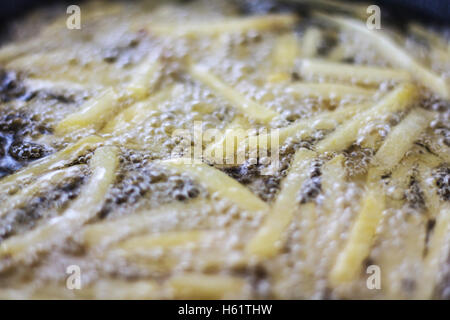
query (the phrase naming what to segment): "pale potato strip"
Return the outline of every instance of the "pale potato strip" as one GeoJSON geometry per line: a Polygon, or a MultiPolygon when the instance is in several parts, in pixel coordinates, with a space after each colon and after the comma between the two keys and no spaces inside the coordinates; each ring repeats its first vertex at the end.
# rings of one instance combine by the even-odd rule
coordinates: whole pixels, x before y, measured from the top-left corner
{"type": "Polygon", "coordinates": [[[112,134],[116,136],[121,134],[143,122],[148,119],[148,113],[153,110],[157,110],[161,103],[169,99],[176,90],[176,87],[170,86],[157,92],[146,99],[138,102],[123,110],[107,123],[103,129],[102,127],[101,133],[106,134],[112,134]]]}
{"type": "Polygon", "coordinates": [[[146,97],[150,94],[153,87],[155,83],[157,72],[161,66],[158,61],[153,61],[149,59],[144,59],[135,69],[132,75],[131,81],[127,84],[125,89],[127,96],[132,97],[138,100],[142,99],[146,97]]]}
{"type": "Polygon", "coordinates": [[[326,289],[327,283],[323,280],[326,279],[335,260],[345,242],[341,235],[347,230],[348,225],[347,220],[343,220],[344,204],[341,200],[345,197],[346,185],[346,172],[344,166],[345,157],[340,154],[321,165],[321,190],[320,201],[305,204],[300,207],[301,214],[297,220],[298,230],[295,231],[302,234],[300,242],[295,242],[296,245],[301,245],[304,249],[304,253],[301,257],[301,261],[304,261],[305,269],[302,273],[302,276],[308,279],[303,289],[306,295],[313,295],[326,289]],[[310,254],[311,250],[315,250],[316,254],[310,254]]]}
{"type": "Polygon", "coordinates": [[[300,48],[300,44],[297,37],[294,33],[289,33],[279,37],[276,41],[275,47],[272,56],[272,62],[273,68],[279,70],[287,72],[293,69],[296,58],[299,56],[300,48]]]}
{"type": "Polygon", "coordinates": [[[92,247],[109,245],[114,242],[122,240],[131,235],[138,235],[146,231],[150,230],[153,225],[158,222],[165,221],[169,223],[181,215],[193,215],[201,211],[207,204],[204,200],[195,200],[188,203],[178,202],[171,203],[149,210],[142,210],[130,215],[112,220],[103,221],[85,226],[81,232],[81,241],[88,247],[92,247]]]}
{"type": "MultiPolygon", "coordinates": [[[[448,253],[449,245],[448,246],[449,241],[450,221],[450,207],[447,203],[443,204],[440,212],[437,218],[435,227],[434,228],[434,233],[430,241],[428,254],[426,261],[427,268],[424,277],[430,280],[430,285],[435,285],[439,283],[440,276],[439,272],[439,268],[445,263],[445,258],[448,253]]],[[[431,289],[428,291],[430,294],[427,298],[431,298],[433,293],[431,289]]]]}
{"type": "MultiPolygon", "coordinates": [[[[331,281],[336,285],[353,280],[361,269],[361,265],[363,261],[368,255],[374,239],[376,230],[382,219],[382,214],[385,205],[384,192],[381,188],[378,181],[382,173],[392,170],[403,157],[406,152],[410,149],[415,139],[415,132],[410,134],[413,138],[409,138],[393,130],[388,136],[375,156],[374,164],[379,166],[369,169],[367,181],[367,190],[363,200],[362,208],[352,229],[350,237],[343,252],[339,254],[337,262],[330,275],[331,281]],[[390,145],[394,145],[397,149],[392,158],[386,158],[385,153],[390,145]]],[[[418,114],[412,113],[409,119],[407,116],[404,126],[409,126],[410,122],[416,118],[421,111],[418,114]]],[[[428,123],[427,119],[424,123],[428,123]]]]}
{"type": "Polygon", "coordinates": [[[360,129],[372,120],[379,118],[386,114],[403,110],[407,108],[413,102],[417,95],[416,86],[409,84],[404,84],[393,90],[371,108],[355,116],[350,120],[339,127],[331,134],[319,143],[316,147],[316,151],[320,152],[320,153],[328,151],[338,151],[343,150],[350,146],[356,140],[360,129]]]}
{"type": "Polygon", "coordinates": [[[190,231],[173,231],[154,234],[148,234],[132,237],[116,245],[115,248],[125,250],[125,254],[127,255],[144,250],[148,250],[152,248],[165,248],[165,249],[178,246],[187,246],[200,241],[203,237],[212,232],[204,231],[192,230],[190,231]]]}
{"type": "Polygon", "coordinates": [[[82,173],[79,166],[74,166],[66,169],[62,169],[50,172],[45,174],[29,185],[19,191],[2,202],[2,206],[0,208],[0,218],[7,214],[10,211],[25,203],[38,192],[44,190],[49,187],[52,187],[62,181],[68,177],[75,176],[76,174],[81,175],[82,173]]]}
{"type": "Polygon", "coordinates": [[[37,161],[14,174],[7,176],[0,180],[1,191],[6,192],[19,183],[22,183],[30,178],[40,174],[65,165],[76,159],[85,153],[90,149],[94,149],[105,141],[101,138],[96,136],[89,136],[80,140],[76,143],[56,153],[37,161]]]}
{"type": "Polygon", "coordinates": [[[10,288],[0,291],[0,299],[42,300],[57,299],[99,299],[128,300],[153,299],[164,298],[164,293],[161,289],[161,286],[156,281],[145,279],[140,280],[114,279],[106,279],[98,280],[92,283],[85,284],[82,277],[81,289],[68,290],[66,281],[60,282],[50,282],[36,286],[20,287],[10,288]]]}
{"type": "Polygon", "coordinates": [[[326,11],[346,12],[361,18],[363,19],[367,19],[367,9],[370,3],[356,3],[347,1],[327,0],[298,0],[298,2],[308,4],[313,6],[313,8],[318,7],[326,11]]]}
{"type": "MultiPolygon", "coordinates": [[[[377,255],[371,260],[374,260],[373,264],[378,265],[382,271],[381,278],[383,293],[388,299],[397,297],[407,299],[415,298],[417,294],[416,288],[408,288],[406,291],[404,284],[407,279],[420,279],[423,271],[423,257],[425,245],[426,229],[427,217],[421,206],[416,207],[412,207],[411,204],[405,201],[405,194],[410,187],[411,180],[416,182],[415,188],[422,190],[422,184],[419,180],[416,173],[417,161],[416,157],[406,156],[396,167],[389,179],[390,183],[387,189],[392,188],[398,192],[398,199],[396,195],[398,207],[394,204],[386,205],[387,208],[392,208],[394,210],[387,210],[381,233],[377,236],[379,240],[374,247],[374,252],[376,249],[377,255]],[[406,210],[412,212],[398,219],[393,219],[394,216],[399,214],[398,210],[406,210]],[[394,231],[399,229],[400,235],[394,231]],[[401,270],[405,272],[399,272],[401,270]]],[[[391,192],[388,196],[392,197],[391,192]]]]}
{"type": "Polygon", "coordinates": [[[168,284],[174,299],[214,299],[237,298],[242,292],[246,282],[240,278],[227,275],[213,275],[197,274],[191,273],[193,274],[187,274],[175,275],[168,280],[168,284]]]}
{"type": "Polygon", "coordinates": [[[177,24],[149,23],[147,29],[152,33],[162,36],[166,35],[179,36],[201,36],[216,35],[224,33],[236,33],[247,32],[252,30],[259,31],[263,31],[277,29],[288,29],[294,27],[294,26],[298,20],[297,16],[290,14],[271,14],[263,16],[252,16],[240,18],[229,18],[221,20],[198,22],[190,22],[182,25],[177,24]]]}
{"type": "Polygon", "coordinates": [[[317,154],[306,149],[299,149],[296,153],[288,174],[282,183],[281,190],[274,204],[264,222],[262,226],[248,244],[246,249],[248,253],[262,259],[269,258],[277,254],[282,246],[286,228],[288,227],[297,208],[296,203],[298,203],[297,197],[300,189],[303,183],[308,177],[310,164],[317,154]]]}
{"type": "Polygon", "coordinates": [[[370,66],[364,66],[335,62],[329,62],[324,60],[306,59],[302,61],[300,69],[301,75],[308,78],[322,78],[345,81],[351,83],[366,85],[379,85],[379,84],[387,81],[391,82],[392,81],[399,83],[408,82],[412,79],[409,73],[404,70],[399,70],[370,66]]]}
{"type": "Polygon", "coordinates": [[[224,131],[214,142],[209,144],[204,150],[203,154],[207,161],[217,164],[232,164],[236,161],[235,156],[237,156],[236,151],[240,143],[247,138],[248,134],[249,125],[247,121],[241,117],[238,117],[224,129],[224,131]]]}
{"type": "Polygon", "coordinates": [[[238,182],[221,171],[203,163],[198,163],[188,164],[196,160],[179,158],[177,159],[171,159],[160,162],[162,166],[167,166],[176,170],[180,173],[184,172],[190,175],[200,183],[204,185],[210,193],[216,193],[220,196],[231,201],[243,209],[250,212],[260,211],[264,211],[268,210],[268,205],[248,189],[238,182]]]}
{"type": "Polygon", "coordinates": [[[79,129],[90,128],[98,129],[116,113],[119,111],[119,106],[120,106],[117,93],[112,89],[107,89],[101,93],[99,97],[92,98],[82,106],[80,111],[69,115],[60,122],[58,124],[55,129],[55,135],[61,135],[66,134],[79,129]]]}
{"type": "Polygon", "coordinates": [[[190,64],[188,71],[193,78],[204,84],[219,95],[226,99],[235,107],[239,109],[242,113],[250,118],[264,123],[268,123],[279,114],[276,112],[246,97],[241,93],[226,84],[210,72],[205,67],[198,65],[194,65],[190,64]]]}
{"type": "Polygon", "coordinates": [[[447,51],[447,55],[449,55],[450,47],[447,41],[436,33],[432,31],[427,29],[421,25],[417,23],[413,23],[409,24],[409,30],[413,33],[425,39],[433,46],[438,48],[439,49],[447,51]]]}
{"type": "Polygon", "coordinates": [[[301,98],[310,97],[322,98],[331,99],[342,99],[352,97],[359,97],[366,98],[370,97],[374,95],[376,91],[371,89],[368,89],[356,86],[347,85],[343,84],[327,83],[293,83],[286,87],[286,93],[292,94],[293,96],[301,98]]]}
{"type": "MultiPolygon", "coordinates": [[[[295,140],[300,140],[308,137],[318,130],[332,130],[342,122],[367,109],[370,105],[366,104],[357,104],[355,105],[342,107],[330,112],[324,112],[316,116],[310,117],[312,118],[301,119],[294,123],[286,127],[279,129],[278,134],[278,145],[281,146],[290,138],[295,138],[295,140]]],[[[257,146],[260,150],[272,147],[271,146],[271,133],[267,133],[249,137],[239,142],[238,150],[238,154],[244,153],[248,147],[255,147],[255,145],[250,143],[250,138],[257,138],[257,146]]]]}
{"type": "Polygon", "coordinates": [[[449,86],[445,79],[441,77],[434,72],[428,69],[416,61],[403,49],[385,34],[383,34],[383,30],[369,30],[363,22],[351,19],[339,17],[333,17],[328,15],[316,13],[318,16],[334,22],[346,29],[359,34],[370,42],[385,59],[395,66],[407,70],[414,78],[417,81],[427,88],[446,99],[449,99],[449,86]]]}
{"type": "Polygon", "coordinates": [[[75,296],[84,299],[130,300],[159,299],[164,297],[164,293],[161,289],[161,285],[157,281],[148,279],[133,280],[117,279],[108,279],[106,280],[100,280],[81,289],[81,293],[75,290],[75,296]]]}
{"type": "Polygon", "coordinates": [[[374,164],[378,165],[388,170],[394,167],[398,163],[399,163],[404,154],[411,148],[414,142],[427,127],[432,119],[432,114],[420,109],[414,109],[396,126],[392,130],[377,152],[373,160],[374,164]]]}
{"type": "Polygon", "coordinates": [[[341,153],[329,161],[324,164],[322,169],[321,184],[322,188],[324,192],[327,196],[324,200],[323,206],[328,207],[329,210],[334,210],[338,197],[342,195],[342,190],[346,182],[346,174],[344,166],[345,158],[341,153]]]}
{"type": "MultiPolygon", "coordinates": [[[[64,80],[54,81],[44,79],[32,78],[28,78],[23,81],[26,86],[31,88],[36,91],[43,90],[49,90],[54,89],[71,91],[76,90],[82,91],[84,90],[88,90],[92,89],[92,86],[87,86],[80,83],[69,81],[64,80]]],[[[100,87],[94,89],[101,88],[100,87]]]]}
{"type": "Polygon", "coordinates": [[[435,219],[435,225],[427,245],[427,254],[424,260],[424,271],[419,282],[417,290],[419,299],[433,299],[434,289],[441,279],[440,268],[443,264],[449,249],[450,215],[450,206],[448,202],[442,201],[437,193],[437,187],[435,184],[435,179],[432,178],[432,169],[423,163],[419,163],[419,173],[424,192],[429,215],[431,219],[435,219]]]}
{"type": "Polygon", "coordinates": [[[370,169],[368,175],[367,190],[362,201],[361,209],[351,230],[349,238],[342,252],[340,252],[334,265],[329,275],[329,280],[334,287],[344,283],[356,280],[361,270],[364,259],[369,255],[378,226],[381,220],[384,209],[384,194],[377,182],[379,178],[379,172],[375,169],[370,169]]]}
{"type": "Polygon", "coordinates": [[[301,53],[302,57],[307,58],[311,58],[316,56],[317,52],[322,40],[322,35],[321,31],[317,28],[316,27],[312,27],[308,29],[307,29],[302,39],[301,53]]]}
{"type": "Polygon", "coordinates": [[[91,160],[92,174],[87,185],[84,186],[80,194],[77,198],[61,216],[55,217],[25,234],[14,236],[0,243],[0,257],[4,259],[8,257],[14,260],[23,258],[28,255],[33,255],[48,250],[51,246],[64,239],[72,235],[72,231],[78,229],[90,219],[94,217],[101,208],[105,199],[105,195],[115,178],[115,171],[118,164],[118,152],[117,147],[105,146],[97,149],[91,160]]]}

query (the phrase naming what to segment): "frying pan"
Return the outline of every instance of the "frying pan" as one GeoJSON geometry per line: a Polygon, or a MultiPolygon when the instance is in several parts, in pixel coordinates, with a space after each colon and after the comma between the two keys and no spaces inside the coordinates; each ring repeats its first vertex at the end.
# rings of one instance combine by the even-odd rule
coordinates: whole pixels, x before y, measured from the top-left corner
{"type": "MultiPolygon", "coordinates": [[[[437,24],[450,24],[450,0],[367,0],[363,1],[380,5],[381,9],[386,8],[390,12],[403,19],[415,19],[424,20],[437,24]]],[[[4,0],[0,2],[0,19],[4,22],[24,14],[37,7],[46,5],[50,3],[60,3],[75,4],[81,2],[80,0],[76,1],[60,0],[4,0]]],[[[256,2],[262,2],[259,0],[249,0],[256,2]]],[[[282,1],[285,2],[296,2],[294,1],[282,1]]]]}

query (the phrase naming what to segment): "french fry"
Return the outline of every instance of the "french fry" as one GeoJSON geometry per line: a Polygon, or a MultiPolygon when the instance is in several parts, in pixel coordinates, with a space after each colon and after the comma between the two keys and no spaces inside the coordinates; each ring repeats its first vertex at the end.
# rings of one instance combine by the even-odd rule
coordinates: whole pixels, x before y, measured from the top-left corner
{"type": "Polygon", "coordinates": [[[290,223],[296,208],[294,204],[298,202],[297,196],[304,181],[308,178],[307,174],[309,173],[308,169],[311,162],[315,157],[315,153],[306,149],[300,149],[295,156],[290,169],[288,175],[283,182],[280,194],[278,195],[277,199],[261,227],[249,243],[246,250],[250,255],[254,255],[261,259],[273,257],[280,249],[283,243],[283,238],[284,232],[290,223]]]}
{"type": "Polygon", "coordinates": [[[403,110],[409,107],[417,95],[415,86],[408,84],[400,86],[391,92],[371,108],[357,115],[347,122],[338,128],[330,135],[320,142],[316,147],[316,151],[321,153],[327,151],[338,151],[343,150],[350,146],[355,141],[356,141],[359,130],[371,120],[379,118],[385,114],[403,110]]]}
{"type": "Polygon", "coordinates": [[[223,82],[218,78],[202,66],[198,65],[190,65],[188,70],[191,76],[195,79],[206,85],[219,95],[230,101],[230,103],[241,111],[245,115],[252,119],[265,123],[269,123],[274,118],[279,115],[276,112],[247,98],[243,95],[223,82]]]}

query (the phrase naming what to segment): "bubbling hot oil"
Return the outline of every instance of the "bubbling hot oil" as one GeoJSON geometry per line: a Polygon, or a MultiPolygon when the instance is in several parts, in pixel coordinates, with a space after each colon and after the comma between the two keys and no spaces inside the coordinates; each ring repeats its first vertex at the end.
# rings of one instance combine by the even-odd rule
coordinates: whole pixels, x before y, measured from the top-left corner
{"type": "MultiPolygon", "coordinates": [[[[165,216],[155,220],[149,231],[156,234],[178,230],[196,230],[209,231],[200,245],[169,249],[149,248],[131,260],[115,252],[99,253],[84,246],[76,234],[33,266],[24,264],[11,274],[0,277],[0,287],[20,288],[22,284],[35,283],[37,287],[50,281],[62,281],[65,276],[63,265],[80,264],[88,285],[100,279],[154,279],[161,284],[170,276],[185,272],[221,273],[241,277],[247,285],[238,298],[306,298],[377,297],[378,292],[369,292],[361,280],[342,292],[336,292],[328,285],[327,276],[334,260],[348,238],[350,229],[360,209],[360,201],[365,192],[364,179],[376,150],[364,146],[375,138],[377,147],[405,115],[395,114],[379,121],[369,121],[360,131],[356,142],[344,152],[345,184],[335,186],[335,209],[330,216],[323,206],[325,194],[321,187],[322,166],[336,154],[327,154],[315,160],[294,205],[299,207],[286,234],[287,241],[278,256],[263,262],[251,260],[239,263],[244,257],[245,246],[264,219],[264,214],[244,212],[236,205],[214,193],[209,192],[187,174],[179,174],[158,165],[157,160],[170,159],[180,141],[172,136],[175,129],[191,129],[194,121],[201,121],[204,129],[216,128],[222,130],[241,114],[230,103],[187,75],[182,64],[186,58],[202,62],[212,73],[247,97],[281,114],[271,125],[275,127],[283,127],[296,121],[355,103],[351,100],[296,98],[281,85],[265,86],[273,45],[279,34],[278,30],[262,32],[255,31],[210,37],[158,37],[148,32],[133,33],[129,29],[130,21],[164,21],[167,17],[184,21],[197,21],[206,15],[210,18],[224,17],[238,10],[232,5],[221,2],[199,1],[181,6],[163,6],[153,12],[137,3],[127,3],[120,14],[100,16],[85,25],[82,37],[68,32],[49,40],[49,47],[66,44],[66,35],[75,49],[69,63],[83,72],[83,76],[35,65],[30,72],[56,78],[66,75],[70,81],[114,85],[131,76],[133,68],[143,61],[148,51],[162,64],[162,73],[155,90],[172,85],[176,87],[174,95],[147,113],[147,118],[127,132],[113,137],[104,135],[111,143],[120,146],[120,162],[114,183],[108,192],[104,203],[93,223],[111,221],[136,214],[152,214],[152,209],[172,203],[189,204],[200,199],[207,200],[198,211],[165,216]],[[316,205],[312,219],[304,219],[304,205],[316,205]],[[107,73],[109,78],[105,80],[101,75],[107,73]]],[[[65,117],[78,110],[85,101],[99,93],[96,87],[58,92],[49,89],[34,91],[21,84],[21,75],[10,69],[2,73],[0,92],[0,175],[7,175],[57,151],[93,131],[77,132],[63,136],[53,136],[53,127],[65,117]]],[[[415,179],[415,171],[407,172],[411,178],[405,191],[385,181],[386,193],[390,198],[404,200],[407,204],[385,209],[385,220],[378,230],[383,236],[376,242],[369,258],[375,264],[385,258],[382,253],[403,248],[412,229],[408,223],[424,214],[423,192],[415,179]]],[[[0,241],[24,233],[63,211],[69,201],[77,197],[90,173],[85,169],[85,178],[76,177],[63,184],[37,194],[30,202],[2,218],[0,225],[0,241]]],[[[281,182],[288,172],[295,151],[301,148],[311,149],[330,132],[316,131],[311,138],[298,141],[289,140],[280,148],[280,168],[270,176],[262,175],[265,165],[258,159],[250,159],[242,165],[219,169],[245,186],[265,202],[272,203],[279,193],[281,182]]],[[[388,62],[379,57],[367,42],[351,34],[321,25],[328,38],[319,53],[324,56],[339,43],[345,50],[342,62],[378,66],[389,66],[388,62]]],[[[432,151],[449,145],[449,102],[422,91],[421,107],[435,111],[436,115],[419,143],[432,151]]],[[[389,278],[404,278],[403,287],[391,289],[397,296],[406,297],[414,288],[413,278],[418,276],[420,262],[399,256],[398,266],[390,269],[389,278]]],[[[449,164],[435,169],[430,181],[443,201],[449,201],[449,164]]],[[[293,72],[288,81],[306,81],[329,82],[327,78],[302,79],[293,72]]],[[[391,82],[380,84],[377,95],[381,95],[394,86],[391,82]]],[[[91,153],[69,165],[89,165],[91,153]]],[[[59,56],[54,65],[68,64],[67,57],[59,56]]],[[[159,298],[172,297],[162,289],[159,298]]],[[[306,18],[302,23],[308,26],[315,22],[306,18]]],[[[431,68],[440,70],[444,67],[432,64],[431,68]]]]}

